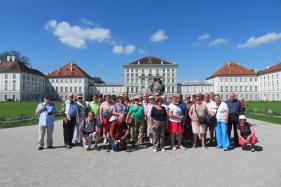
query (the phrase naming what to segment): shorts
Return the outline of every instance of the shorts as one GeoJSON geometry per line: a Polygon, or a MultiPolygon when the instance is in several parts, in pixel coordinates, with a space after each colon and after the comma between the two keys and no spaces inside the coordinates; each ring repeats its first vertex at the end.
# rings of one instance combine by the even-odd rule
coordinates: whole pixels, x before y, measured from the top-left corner
{"type": "Polygon", "coordinates": [[[192,121],[192,130],[194,134],[206,134],[206,124],[199,124],[198,122],[194,121],[192,121]]]}
{"type": "Polygon", "coordinates": [[[182,133],[183,131],[183,126],[181,122],[175,122],[169,121],[168,124],[168,132],[178,134],[178,133],[182,133]]]}

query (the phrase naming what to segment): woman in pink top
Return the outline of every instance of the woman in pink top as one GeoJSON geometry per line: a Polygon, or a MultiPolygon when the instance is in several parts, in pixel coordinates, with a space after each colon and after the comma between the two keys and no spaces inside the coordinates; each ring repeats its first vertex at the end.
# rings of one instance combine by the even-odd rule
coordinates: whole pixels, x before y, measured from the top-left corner
{"type": "Polygon", "coordinates": [[[103,133],[104,143],[108,142],[107,141],[107,135],[109,131],[109,120],[112,114],[111,100],[111,99],[110,95],[106,95],[105,98],[105,99],[100,106],[100,118],[103,125],[103,133]]]}

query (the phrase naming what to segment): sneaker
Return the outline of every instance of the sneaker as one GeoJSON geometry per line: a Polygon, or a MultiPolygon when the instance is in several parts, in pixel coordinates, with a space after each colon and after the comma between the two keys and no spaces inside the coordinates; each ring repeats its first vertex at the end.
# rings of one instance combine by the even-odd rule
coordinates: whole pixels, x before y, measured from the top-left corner
{"type": "Polygon", "coordinates": [[[255,148],[252,144],[251,148],[251,152],[255,152],[255,148]]]}
{"type": "Polygon", "coordinates": [[[180,144],[179,149],[185,150],[186,149],[182,144],[181,146],[180,144]]]}
{"type": "Polygon", "coordinates": [[[69,145],[66,145],[67,150],[68,149],[71,149],[72,147],[72,146],[68,144],[69,145]]]}
{"type": "Polygon", "coordinates": [[[97,145],[95,145],[93,149],[93,150],[100,151],[100,147],[99,149],[97,145]]]}
{"type": "Polygon", "coordinates": [[[196,147],[196,145],[194,143],[192,147],[194,150],[196,147]]]}
{"type": "Polygon", "coordinates": [[[172,150],[175,151],[177,150],[176,146],[173,146],[172,150]]]}
{"type": "Polygon", "coordinates": [[[107,143],[107,139],[105,139],[104,138],[103,143],[107,143]]]}
{"type": "Polygon", "coordinates": [[[225,148],[224,151],[229,151],[229,148],[225,148]]]}
{"type": "Polygon", "coordinates": [[[161,151],[164,152],[167,150],[164,148],[162,148],[161,151]]]}
{"type": "Polygon", "coordinates": [[[41,147],[38,147],[38,150],[43,150],[43,147],[39,146],[41,147]]]}
{"type": "Polygon", "coordinates": [[[217,149],[221,149],[223,147],[219,146],[216,146],[217,149]]]}
{"type": "Polygon", "coordinates": [[[52,146],[47,146],[48,149],[54,149],[54,147],[52,146]]]}
{"type": "Polygon", "coordinates": [[[207,146],[202,146],[203,151],[204,150],[208,149],[207,146]]]}
{"type": "Polygon", "coordinates": [[[157,149],[153,149],[154,152],[157,152],[157,149]]]}

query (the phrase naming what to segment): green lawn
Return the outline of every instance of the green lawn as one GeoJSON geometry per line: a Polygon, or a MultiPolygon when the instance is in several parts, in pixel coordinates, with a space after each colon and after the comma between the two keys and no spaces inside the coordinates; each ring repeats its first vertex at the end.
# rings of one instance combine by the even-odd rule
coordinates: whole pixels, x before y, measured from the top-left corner
{"type": "MultiPolygon", "coordinates": [[[[35,115],[35,110],[38,104],[38,102],[26,101],[22,101],[24,102],[0,102],[0,117],[8,118],[12,118],[17,117],[23,115],[35,115]]],[[[62,103],[60,102],[54,102],[56,107],[57,111],[61,109],[62,105],[62,103]]]]}
{"type": "Polygon", "coordinates": [[[247,102],[246,109],[246,113],[248,117],[259,120],[266,121],[278,124],[281,124],[281,102],[279,101],[259,101],[257,102],[247,102]]]}

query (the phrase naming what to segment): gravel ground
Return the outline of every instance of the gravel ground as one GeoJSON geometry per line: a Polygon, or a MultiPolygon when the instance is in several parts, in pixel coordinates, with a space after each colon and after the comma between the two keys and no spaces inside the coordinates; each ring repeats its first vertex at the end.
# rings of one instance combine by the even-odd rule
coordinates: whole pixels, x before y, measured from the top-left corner
{"type": "Polygon", "coordinates": [[[108,151],[104,145],[100,143],[101,151],[91,151],[87,152],[78,146],[68,150],[63,147],[62,125],[62,121],[57,121],[55,126],[54,135],[54,142],[55,150],[45,149],[41,151],[37,151],[37,126],[31,126],[0,130],[0,186],[100,186],[104,187],[109,186],[277,186],[281,186],[281,148],[280,144],[281,130],[281,126],[253,120],[250,120],[255,126],[257,136],[259,140],[256,152],[243,151],[239,148],[226,152],[219,150],[214,147],[209,147],[206,151],[199,148],[173,151],[169,150],[165,152],[153,152],[151,147],[137,150],[130,150],[126,152],[116,152],[108,151]]]}

